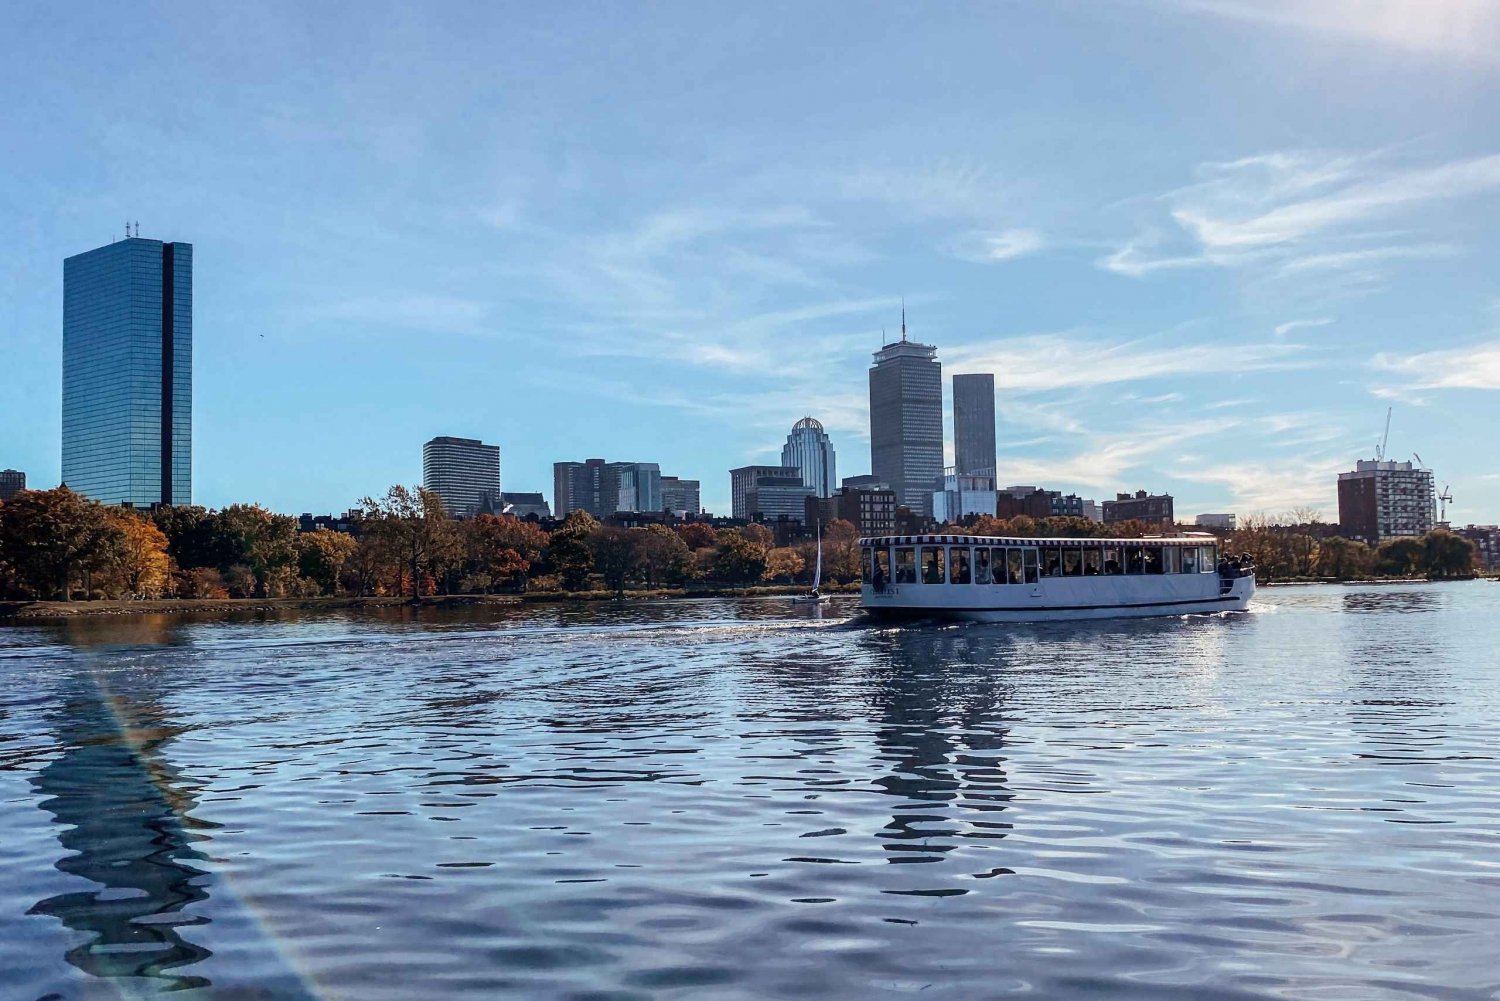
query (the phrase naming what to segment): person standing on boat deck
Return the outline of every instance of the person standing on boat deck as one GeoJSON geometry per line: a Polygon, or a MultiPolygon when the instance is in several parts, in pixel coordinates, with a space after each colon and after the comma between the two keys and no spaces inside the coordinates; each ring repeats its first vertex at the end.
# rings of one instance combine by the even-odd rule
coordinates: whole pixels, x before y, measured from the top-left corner
{"type": "Polygon", "coordinates": [[[884,592],[885,586],[885,579],[878,558],[874,562],[874,567],[872,575],[872,588],[878,593],[884,592]]]}

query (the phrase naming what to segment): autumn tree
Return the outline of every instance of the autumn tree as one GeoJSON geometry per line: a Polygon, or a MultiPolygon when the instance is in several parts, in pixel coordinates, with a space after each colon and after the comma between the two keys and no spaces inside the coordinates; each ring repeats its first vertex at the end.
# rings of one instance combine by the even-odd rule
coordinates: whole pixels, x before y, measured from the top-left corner
{"type": "Polygon", "coordinates": [[[421,597],[424,578],[432,566],[447,559],[457,544],[457,536],[437,494],[422,487],[409,488],[403,485],[394,485],[379,499],[368,497],[361,501],[359,509],[365,521],[366,530],[389,560],[399,566],[408,576],[414,601],[421,597]]]}
{"type": "Polygon", "coordinates": [[[319,527],[316,531],[297,534],[296,542],[299,575],[304,579],[313,582],[321,593],[333,595],[338,592],[344,569],[359,547],[358,541],[351,535],[319,527]]]}
{"type": "Polygon", "coordinates": [[[520,589],[524,591],[533,566],[539,561],[549,542],[549,536],[533,522],[521,520],[509,515],[481,514],[463,523],[463,531],[468,569],[477,575],[487,576],[496,581],[518,580],[520,589]]]}
{"type": "Polygon", "coordinates": [[[172,564],[168,552],[168,539],[154,522],[133,512],[122,509],[106,509],[105,516],[120,533],[113,545],[109,565],[105,570],[109,582],[105,587],[112,595],[142,599],[158,599],[173,591],[172,564]]]}
{"type": "Polygon", "coordinates": [[[0,508],[0,560],[7,562],[22,589],[38,597],[54,596],[70,601],[72,583],[104,568],[120,541],[120,530],[106,515],[101,505],[86,499],[64,486],[50,490],[20,492],[0,508]]]}
{"type": "Polygon", "coordinates": [[[682,536],[663,525],[651,525],[638,531],[636,545],[639,568],[647,587],[654,587],[660,584],[679,584],[691,576],[693,569],[693,552],[682,536]]]}
{"type": "MultiPolygon", "coordinates": [[[[713,559],[713,573],[717,579],[731,583],[750,583],[761,579],[767,567],[767,556],[771,546],[747,536],[745,529],[731,529],[720,533],[721,545],[713,559]]],[[[763,526],[746,526],[746,528],[754,528],[763,526]]]]}
{"type": "Polygon", "coordinates": [[[769,548],[774,545],[774,535],[770,528],[761,523],[752,523],[741,527],[738,531],[743,538],[749,541],[769,548]]]}
{"type": "Polygon", "coordinates": [[[788,547],[775,547],[766,551],[761,579],[768,581],[792,583],[804,569],[803,557],[795,549],[788,547]]]}
{"type": "Polygon", "coordinates": [[[675,530],[686,546],[693,551],[716,548],[719,544],[719,534],[712,526],[705,522],[690,522],[678,526],[675,530]]]}

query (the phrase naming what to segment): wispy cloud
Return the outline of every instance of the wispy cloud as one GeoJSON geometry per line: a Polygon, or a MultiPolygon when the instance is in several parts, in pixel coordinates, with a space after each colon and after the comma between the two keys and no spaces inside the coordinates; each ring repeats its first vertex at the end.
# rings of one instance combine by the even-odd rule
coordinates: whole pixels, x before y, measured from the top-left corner
{"type": "Polygon", "coordinates": [[[1285,337],[1293,331],[1298,329],[1315,328],[1324,326],[1334,323],[1335,319],[1331,317],[1323,317],[1310,319],[1301,319],[1290,321],[1277,325],[1274,329],[1275,337],[1285,337]]]}
{"type": "Polygon", "coordinates": [[[1489,60],[1493,60],[1500,45],[1500,9],[1489,0],[1282,0],[1169,0],[1170,6],[1207,14],[1310,31],[1372,39],[1397,47],[1489,60]]]}
{"type": "MultiPolygon", "coordinates": [[[[1395,391],[1461,389],[1500,390],[1500,339],[1462,347],[1407,354],[1384,352],[1375,355],[1370,362],[1370,367],[1401,380],[1395,391]]],[[[1380,396],[1382,388],[1390,391],[1391,387],[1377,387],[1373,390],[1380,396]]]]}
{"type": "Polygon", "coordinates": [[[491,313],[490,304],[476,299],[416,293],[395,293],[390,295],[353,298],[326,305],[316,311],[322,316],[339,320],[358,322],[362,331],[391,327],[439,333],[483,334],[493,332],[495,328],[485,322],[491,313]]]}
{"type": "Polygon", "coordinates": [[[967,235],[959,241],[955,253],[960,258],[980,263],[993,263],[1007,261],[1029,255],[1041,249],[1046,244],[1041,234],[1034,229],[1014,228],[992,233],[978,232],[967,235]]]}
{"type": "Polygon", "coordinates": [[[1275,370],[1303,367],[1316,362],[1305,346],[1281,341],[1277,342],[1172,346],[1136,341],[1113,342],[1063,334],[1041,334],[950,348],[946,353],[948,363],[962,369],[994,372],[997,387],[1027,392],[1116,384],[1171,376],[1275,370]]]}
{"type": "Polygon", "coordinates": [[[1108,270],[1133,277],[1182,268],[1273,266],[1281,276],[1366,268],[1399,260],[1453,255],[1458,248],[1433,241],[1391,242],[1394,234],[1369,228],[1371,223],[1402,215],[1439,202],[1468,198],[1500,189],[1500,155],[1491,155],[1414,168],[1399,168],[1384,164],[1377,157],[1291,152],[1275,152],[1228,162],[1204,164],[1198,168],[1199,181],[1161,197],[1167,217],[1147,220],[1144,229],[1098,262],[1108,270]]]}

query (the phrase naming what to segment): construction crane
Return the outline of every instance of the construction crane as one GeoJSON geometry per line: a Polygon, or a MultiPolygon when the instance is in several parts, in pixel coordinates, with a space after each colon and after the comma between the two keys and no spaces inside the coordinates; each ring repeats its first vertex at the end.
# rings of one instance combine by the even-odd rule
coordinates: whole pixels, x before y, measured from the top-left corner
{"type": "Polygon", "coordinates": [[[1450,486],[1445,484],[1442,491],[1437,498],[1440,503],[1440,514],[1439,519],[1440,523],[1446,524],[1448,520],[1446,514],[1446,506],[1453,501],[1450,486]]]}
{"type": "Polygon", "coordinates": [[[1388,407],[1388,409],[1383,436],[1376,450],[1376,457],[1377,461],[1384,461],[1389,434],[1392,411],[1393,408],[1388,407]]]}

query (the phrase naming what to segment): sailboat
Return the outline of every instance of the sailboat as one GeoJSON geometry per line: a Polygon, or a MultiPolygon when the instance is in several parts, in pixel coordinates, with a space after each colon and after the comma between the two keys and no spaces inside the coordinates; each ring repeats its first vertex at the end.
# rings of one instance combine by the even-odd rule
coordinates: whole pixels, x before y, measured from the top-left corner
{"type": "Polygon", "coordinates": [[[821,523],[819,522],[817,529],[817,542],[815,572],[809,593],[793,596],[792,604],[825,604],[831,599],[827,596],[820,593],[822,560],[821,533],[821,523]]]}

